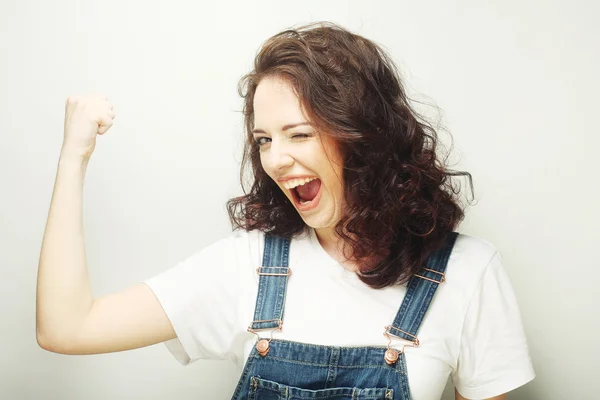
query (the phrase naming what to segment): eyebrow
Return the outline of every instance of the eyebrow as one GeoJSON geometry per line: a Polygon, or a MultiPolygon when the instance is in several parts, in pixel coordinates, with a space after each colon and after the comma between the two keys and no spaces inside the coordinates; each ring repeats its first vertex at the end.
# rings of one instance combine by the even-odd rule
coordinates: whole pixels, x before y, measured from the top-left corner
{"type": "MultiPolygon", "coordinates": [[[[299,123],[287,124],[282,127],[282,131],[285,131],[294,128],[298,126],[311,125],[309,122],[301,122],[299,123]]],[[[253,129],[252,134],[261,133],[267,134],[266,133],[264,130],[260,129],[253,129]]]]}

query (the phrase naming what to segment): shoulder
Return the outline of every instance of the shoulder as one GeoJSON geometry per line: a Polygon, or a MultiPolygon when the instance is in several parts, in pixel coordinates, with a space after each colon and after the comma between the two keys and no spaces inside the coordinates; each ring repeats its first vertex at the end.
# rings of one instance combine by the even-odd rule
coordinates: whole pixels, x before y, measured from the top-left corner
{"type": "Polygon", "coordinates": [[[230,234],[226,239],[230,242],[229,244],[242,250],[254,251],[257,246],[262,246],[264,238],[264,233],[259,230],[255,230],[249,231],[242,229],[237,229],[230,234]]]}
{"type": "Polygon", "coordinates": [[[203,274],[229,270],[233,270],[255,262],[262,247],[263,233],[258,231],[248,231],[239,229],[228,234],[208,244],[202,245],[175,264],[170,270],[183,272],[184,271],[203,274]]]}
{"type": "Polygon", "coordinates": [[[470,235],[459,233],[458,235],[453,249],[452,256],[456,258],[456,261],[465,262],[475,262],[479,263],[483,262],[487,262],[499,252],[495,245],[482,238],[470,235]]]}
{"type": "Polygon", "coordinates": [[[459,392],[470,398],[486,398],[509,391],[529,381],[535,376],[529,355],[528,348],[517,299],[509,278],[504,268],[500,251],[493,245],[483,239],[460,234],[457,240],[455,263],[448,265],[448,288],[452,287],[456,289],[454,293],[463,315],[455,370],[452,374],[452,379],[459,392]]]}
{"type": "Polygon", "coordinates": [[[197,251],[194,255],[198,255],[202,253],[220,253],[229,256],[241,256],[246,257],[251,253],[255,252],[257,247],[261,246],[265,235],[261,231],[255,230],[249,231],[242,229],[237,229],[224,237],[197,251]]]}
{"type": "Polygon", "coordinates": [[[219,239],[200,247],[169,268],[144,281],[155,291],[171,292],[185,298],[186,294],[190,298],[202,297],[209,293],[214,296],[217,291],[219,296],[226,295],[235,296],[235,291],[243,284],[254,279],[252,273],[260,261],[258,257],[261,246],[260,245],[263,236],[261,232],[254,231],[236,230],[219,239]]]}
{"type": "Polygon", "coordinates": [[[490,269],[496,271],[501,265],[501,256],[499,251],[493,244],[486,240],[479,237],[460,233],[457,237],[453,248],[449,258],[446,270],[446,279],[445,284],[440,287],[443,297],[447,296],[453,300],[464,315],[465,311],[482,281],[489,273],[490,269]]]}
{"type": "Polygon", "coordinates": [[[501,255],[497,248],[493,244],[486,240],[478,237],[461,233],[458,235],[448,262],[447,275],[459,275],[463,278],[469,277],[476,279],[482,276],[494,259],[500,259],[501,255]]]}

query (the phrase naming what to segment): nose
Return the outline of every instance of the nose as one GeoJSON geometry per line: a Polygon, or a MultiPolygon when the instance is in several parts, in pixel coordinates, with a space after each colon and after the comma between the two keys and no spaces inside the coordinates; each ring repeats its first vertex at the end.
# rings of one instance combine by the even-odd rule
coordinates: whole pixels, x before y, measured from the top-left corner
{"type": "Polygon", "coordinates": [[[269,149],[266,154],[267,160],[266,160],[270,168],[274,171],[283,171],[290,167],[294,164],[294,159],[284,144],[282,147],[281,143],[278,143],[274,140],[271,144],[269,149]]]}

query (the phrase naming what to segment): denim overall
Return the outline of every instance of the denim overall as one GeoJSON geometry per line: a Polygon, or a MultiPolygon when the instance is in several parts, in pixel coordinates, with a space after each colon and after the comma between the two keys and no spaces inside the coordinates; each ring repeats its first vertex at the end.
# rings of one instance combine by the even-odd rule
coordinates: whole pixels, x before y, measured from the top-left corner
{"type": "MultiPolygon", "coordinates": [[[[407,376],[407,368],[403,351],[389,346],[341,347],[310,344],[275,339],[260,338],[251,351],[233,396],[231,400],[246,399],[269,400],[289,399],[366,400],[407,400],[411,398],[407,376]]],[[[406,293],[392,325],[385,327],[384,335],[390,340],[399,339],[410,342],[404,346],[419,346],[417,333],[439,284],[444,282],[447,263],[458,234],[451,232],[442,248],[429,257],[425,268],[409,280],[406,293]]],[[[248,330],[254,333],[258,331],[274,331],[282,329],[287,280],[292,271],[288,266],[290,239],[265,234],[263,266],[257,269],[259,282],[254,318],[248,330]]]]}

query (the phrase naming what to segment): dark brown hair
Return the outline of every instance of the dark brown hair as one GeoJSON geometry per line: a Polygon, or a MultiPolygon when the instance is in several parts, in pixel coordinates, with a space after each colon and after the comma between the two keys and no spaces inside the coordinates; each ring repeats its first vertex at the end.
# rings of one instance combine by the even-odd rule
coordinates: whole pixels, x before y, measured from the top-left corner
{"type": "Polygon", "coordinates": [[[435,129],[411,107],[394,63],[376,43],[332,23],[321,22],[283,31],[267,40],[255,58],[254,70],[239,81],[239,92],[244,100],[246,139],[240,174],[244,195],[227,201],[228,214],[234,229],[259,230],[292,238],[306,231],[305,223],[283,192],[261,167],[259,149],[253,140],[254,116],[253,101],[257,85],[266,77],[283,78],[292,85],[311,123],[319,134],[331,136],[338,144],[344,160],[343,173],[345,209],[334,230],[351,247],[350,258],[360,264],[358,277],[373,288],[380,288],[406,281],[423,266],[428,256],[441,246],[448,233],[453,231],[465,215],[458,200],[460,185],[451,180],[455,176],[467,176],[473,191],[470,173],[450,171],[437,153],[438,137],[435,129]],[[247,163],[251,164],[253,182],[249,193],[243,188],[247,163]]]}

